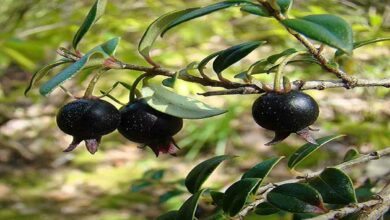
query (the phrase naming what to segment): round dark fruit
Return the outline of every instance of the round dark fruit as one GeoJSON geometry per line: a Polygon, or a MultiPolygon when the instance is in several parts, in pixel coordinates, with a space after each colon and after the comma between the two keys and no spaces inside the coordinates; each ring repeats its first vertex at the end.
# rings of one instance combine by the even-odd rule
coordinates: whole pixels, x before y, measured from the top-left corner
{"type": "Polygon", "coordinates": [[[144,144],[150,146],[157,155],[161,152],[173,154],[175,151],[176,145],[171,137],[179,132],[183,126],[183,121],[182,119],[156,110],[151,107],[142,99],[130,103],[120,109],[121,117],[121,122],[118,127],[118,131],[125,137],[131,141],[144,144]]]}
{"type": "Polygon", "coordinates": [[[116,107],[106,101],[98,99],[78,99],[63,106],[59,111],[56,118],[58,127],[65,133],[73,136],[74,138],[72,144],[64,151],[71,151],[83,140],[86,142],[87,148],[91,153],[95,153],[101,138],[101,136],[111,133],[116,129],[120,122],[120,114],[116,107]]]}
{"type": "Polygon", "coordinates": [[[287,93],[281,93],[269,92],[259,97],[254,103],[252,107],[252,114],[255,121],[262,127],[276,132],[276,138],[280,139],[280,138],[284,139],[291,133],[302,131],[315,122],[319,114],[319,107],[315,100],[310,96],[304,93],[297,91],[291,91],[287,93]]]}

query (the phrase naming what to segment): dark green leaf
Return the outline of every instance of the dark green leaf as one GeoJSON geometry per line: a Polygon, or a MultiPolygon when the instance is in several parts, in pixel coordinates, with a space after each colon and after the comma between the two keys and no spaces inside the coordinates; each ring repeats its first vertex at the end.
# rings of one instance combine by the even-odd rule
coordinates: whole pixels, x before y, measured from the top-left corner
{"type": "Polygon", "coordinates": [[[170,191],[169,191],[165,193],[159,197],[159,201],[160,203],[164,203],[171,199],[172,198],[180,195],[184,193],[183,191],[179,190],[172,190],[170,191]]]}
{"type": "Polygon", "coordinates": [[[210,55],[205,58],[200,62],[199,61],[198,69],[200,72],[203,71],[203,70],[208,63],[210,61],[214,58],[221,54],[224,51],[219,51],[217,52],[216,52],[210,55]]]}
{"type": "Polygon", "coordinates": [[[154,43],[157,38],[162,32],[171,22],[179,17],[192,11],[196,9],[197,8],[189,8],[191,9],[187,9],[179,11],[171,12],[167,14],[163,15],[157,19],[148,27],[146,31],[142,37],[140,42],[138,46],[138,50],[141,55],[147,59],[151,58],[150,57],[150,52],[152,47],[154,43]]]}
{"type": "Polygon", "coordinates": [[[223,202],[223,208],[224,212],[230,216],[234,216],[236,215],[241,211],[248,199],[248,198],[253,190],[258,184],[261,180],[262,179],[256,178],[246,178],[248,179],[243,179],[236,182],[232,185],[226,190],[225,195],[223,202]]]}
{"type": "MultiPolygon", "coordinates": [[[[367,40],[355,42],[353,46],[353,49],[356,49],[366,45],[377,43],[377,42],[388,41],[390,40],[390,37],[386,37],[388,38],[380,38],[367,40]]],[[[337,50],[335,55],[336,57],[339,56],[343,55],[345,53],[341,50],[337,50]]]]}
{"type": "Polygon", "coordinates": [[[73,40],[72,45],[74,49],[76,49],[78,44],[86,33],[87,33],[94,23],[96,23],[99,19],[104,13],[107,2],[107,0],[97,0],[90,10],[82,25],[81,25],[79,29],[73,38],[73,40]]]}
{"type": "Polygon", "coordinates": [[[179,95],[171,91],[160,85],[155,84],[151,84],[142,89],[142,93],[148,105],[157,110],[161,112],[181,118],[190,119],[197,119],[210,117],[222,114],[227,111],[211,107],[197,100],[187,97],[179,95]]]}
{"type": "Polygon", "coordinates": [[[214,204],[219,207],[222,207],[223,203],[224,196],[225,194],[221,192],[215,191],[210,191],[210,195],[212,198],[214,204]]]}
{"type": "Polygon", "coordinates": [[[172,21],[169,25],[165,27],[162,33],[162,36],[169,30],[174,27],[180,24],[193,19],[212,13],[216,11],[224,9],[229,7],[236,6],[242,3],[247,3],[250,1],[240,0],[231,0],[229,1],[225,1],[214,4],[194,10],[179,17],[172,21]]]}
{"type": "Polygon", "coordinates": [[[240,79],[244,81],[245,82],[250,81],[250,76],[248,75],[248,71],[244,71],[234,76],[234,78],[240,79]]]}
{"type": "Polygon", "coordinates": [[[140,180],[136,182],[137,183],[132,184],[131,189],[132,192],[138,192],[145,188],[146,188],[152,185],[152,183],[150,181],[146,180],[140,180]]]}
{"type": "Polygon", "coordinates": [[[278,157],[269,159],[257,164],[257,165],[253,167],[249,170],[244,173],[241,179],[250,178],[258,178],[262,180],[258,182],[260,183],[255,187],[253,193],[256,193],[257,189],[273,168],[280,160],[284,158],[283,155],[282,157],[278,157]]]}
{"type": "Polygon", "coordinates": [[[256,207],[255,212],[256,214],[261,215],[269,215],[277,213],[281,210],[279,209],[267,202],[264,202],[260,204],[256,207]]]}
{"type": "Polygon", "coordinates": [[[273,64],[274,64],[281,58],[285,56],[291,55],[292,54],[298,52],[295,48],[291,48],[287,49],[280,53],[272,55],[267,58],[267,62],[273,64]]]}
{"type": "Polygon", "coordinates": [[[246,4],[246,5],[241,6],[240,10],[248,13],[256,15],[265,17],[269,17],[270,15],[268,11],[261,5],[250,4],[246,4]]]}
{"type": "Polygon", "coordinates": [[[345,136],[343,135],[333,135],[321,138],[320,138],[316,140],[318,144],[307,143],[299,148],[289,159],[288,163],[288,167],[291,169],[294,169],[297,165],[311,154],[322,146],[329,142],[333,140],[345,136]]]}
{"type": "Polygon", "coordinates": [[[229,48],[221,52],[214,61],[213,64],[213,68],[215,72],[219,74],[220,73],[227,68],[232,65],[246,56],[254,50],[259,46],[265,43],[265,41],[249,41],[251,42],[246,42],[229,48]]]}
{"type": "Polygon", "coordinates": [[[345,155],[343,161],[346,162],[357,158],[357,156],[358,158],[360,154],[359,152],[356,148],[352,148],[348,150],[345,155]]]}
{"type": "Polygon", "coordinates": [[[156,169],[158,170],[151,169],[153,170],[148,170],[148,171],[144,173],[143,178],[145,179],[160,180],[164,177],[165,171],[166,170],[160,169],[156,169]]]}
{"type": "Polygon", "coordinates": [[[221,163],[225,160],[233,158],[232,156],[224,155],[220,155],[222,156],[217,156],[202,162],[193,168],[187,176],[185,182],[185,184],[189,192],[193,193],[193,194],[197,192],[202,186],[202,185],[208,178],[211,174],[218,166],[221,163]]]}
{"type": "Polygon", "coordinates": [[[324,202],[332,204],[344,204],[344,205],[357,202],[355,193],[352,182],[349,176],[342,171],[338,169],[334,168],[327,168],[317,177],[310,180],[309,184],[321,193],[324,202]]]}
{"type": "Polygon", "coordinates": [[[348,54],[352,54],[353,44],[353,33],[351,28],[349,24],[344,20],[338,16],[326,14],[320,15],[311,15],[298,19],[288,19],[281,21],[284,25],[312,39],[341,50],[348,54]]]}
{"type": "Polygon", "coordinates": [[[321,195],[313,188],[307,185],[299,183],[291,183],[278,186],[272,190],[267,194],[267,201],[277,208],[290,212],[295,213],[323,213],[325,210],[322,200],[321,195]]]}
{"type": "Polygon", "coordinates": [[[44,77],[54,68],[63,64],[70,63],[74,61],[67,59],[61,59],[59,60],[58,60],[53,63],[47,65],[41,69],[34,73],[29,83],[29,84],[24,93],[24,95],[27,95],[30,90],[44,77]]]}
{"type": "Polygon", "coordinates": [[[193,220],[195,217],[195,213],[201,196],[205,190],[205,189],[199,191],[186,200],[180,208],[178,212],[177,219],[184,220],[193,220]]]}
{"type": "Polygon", "coordinates": [[[116,37],[94,48],[89,51],[82,57],[71,65],[66,68],[40,87],[40,93],[43,95],[47,95],[52,92],[55,88],[59,86],[67,80],[73,77],[86,67],[95,66],[101,66],[102,62],[98,60],[98,63],[93,63],[91,58],[97,55],[105,57],[108,57],[114,54],[121,38],[116,37]]]}
{"type": "Polygon", "coordinates": [[[277,4],[279,5],[281,13],[285,14],[289,10],[293,3],[293,0],[277,0],[277,4]]]}
{"type": "Polygon", "coordinates": [[[178,211],[176,210],[172,211],[170,211],[156,218],[156,220],[178,220],[177,215],[178,217],[178,211]]]}

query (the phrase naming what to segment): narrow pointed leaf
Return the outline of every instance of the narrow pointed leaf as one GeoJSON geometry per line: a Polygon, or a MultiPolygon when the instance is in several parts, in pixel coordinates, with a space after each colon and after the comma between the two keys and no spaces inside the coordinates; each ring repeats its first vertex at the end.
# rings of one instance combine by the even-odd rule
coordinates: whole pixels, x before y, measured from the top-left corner
{"type": "Polygon", "coordinates": [[[264,202],[256,206],[255,213],[258,215],[269,215],[277,213],[281,211],[280,209],[279,209],[267,202],[264,202]]]}
{"type": "Polygon", "coordinates": [[[291,7],[293,3],[293,0],[277,0],[277,4],[279,5],[281,13],[285,14],[291,7]]]}
{"type": "MultiPolygon", "coordinates": [[[[390,39],[390,37],[386,37],[388,38],[379,38],[367,40],[355,42],[353,46],[353,49],[355,49],[371,44],[378,43],[376,42],[389,41],[390,39]]],[[[335,54],[336,57],[339,56],[343,55],[345,53],[341,50],[337,50],[335,54]]]]}
{"type": "Polygon", "coordinates": [[[296,213],[323,213],[325,210],[323,202],[320,194],[313,188],[307,185],[299,183],[291,183],[278,186],[272,190],[267,194],[267,201],[274,206],[285,211],[296,213]]]}
{"type": "Polygon", "coordinates": [[[205,58],[200,62],[199,61],[198,70],[201,71],[202,71],[211,60],[221,54],[224,51],[220,51],[216,52],[210,55],[205,58]]]}
{"type": "Polygon", "coordinates": [[[155,41],[162,32],[171,22],[179,17],[192,11],[196,9],[197,8],[189,8],[191,9],[187,9],[179,11],[172,12],[164,15],[155,20],[147,29],[143,36],[142,37],[140,42],[138,46],[138,50],[141,55],[146,58],[150,58],[150,52],[152,48],[155,41]]]}
{"type": "Polygon", "coordinates": [[[28,93],[36,84],[37,83],[51,71],[49,70],[51,70],[56,67],[64,64],[73,62],[72,60],[66,59],[62,59],[58,60],[53,63],[47,65],[36,72],[33,75],[30,81],[28,86],[25,91],[24,93],[25,97],[28,93]]]}
{"type": "MultiPolygon", "coordinates": [[[[89,51],[82,57],[71,65],[66,68],[40,87],[40,93],[45,96],[49,94],[56,88],[69,79],[73,77],[80,72],[87,66],[88,62],[90,62],[91,58],[98,55],[106,58],[114,54],[121,38],[116,37],[94,48],[89,51]]],[[[102,65],[102,63],[98,63],[95,65],[102,65]]]]}
{"type": "Polygon", "coordinates": [[[223,208],[224,212],[230,216],[234,216],[238,214],[242,209],[246,203],[251,193],[261,180],[262,179],[256,178],[246,178],[248,179],[243,179],[238,181],[232,185],[226,190],[225,195],[223,202],[223,208]]]}
{"type": "Polygon", "coordinates": [[[214,12],[234,6],[236,6],[242,3],[247,3],[250,1],[240,0],[232,0],[228,1],[225,1],[214,4],[194,10],[181,16],[174,20],[163,30],[162,35],[163,36],[167,31],[176,26],[187,21],[206,15],[214,12]]]}
{"type": "Polygon", "coordinates": [[[155,84],[151,84],[142,89],[142,93],[148,105],[157,110],[164,113],[181,118],[188,119],[197,119],[210,117],[222,114],[227,111],[211,107],[197,100],[187,97],[179,95],[171,91],[160,85],[155,84]]]}
{"type": "Polygon", "coordinates": [[[172,211],[170,211],[156,218],[156,220],[178,220],[177,215],[178,217],[178,211],[176,210],[172,211]]]}
{"type": "Polygon", "coordinates": [[[284,25],[312,39],[341,50],[348,54],[352,54],[353,44],[353,34],[352,30],[350,26],[346,21],[339,17],[334,15],[324,14],[319,15],[311,15],[298,19],[288,19],[281,21],[284,25]]]}
{"type": "Polygon", "coordinates": [[[265,41],[249,41],[251,42],[246,42],[229,48],[221,52],[214,61],[213,63],[213,67],[214,71],[218,74],[220,73],[227,68],[232,65],[246,56],[254,50],[261,45],[265,43],[265,41]]]}
{"type": "Polygon", "coordinates": [[[193,220],[195,217],[195,213],[201,196],[205,190],[205,189],[199,191],[186,200],[180,208],[177,215],[177,219],[184,220],[193,220]]]}
{"type": "Polygon", "coordinates": [[[268,175],[273,168],[280,160],[284,158],[283,156],[281,157],[277,157],[266,160],[260,163],[259,163],[244,173],[241,179],[252,178],[258,178],[262,180],[260,181],[259,182],[259,183],[255,188],[253,192],[254,193],[256,193],[257,189],[268,175]]]}
{"type": "Polygon", "coordinates": [[[287,56],[295,53],[298,52],[295,48],[290,48],[285,50],[280,53],[272,55],[267,58],[268,63],[274,64],[281,58],[285,56],[287,56]]]}
{"type": "Polygon", "coordinates": [[[220,155],[222,156],[217,156],[202,162],[196,166],[190,171],[185,180],[185,186],[187,187],[188,191],[192,193],[193,194],[197,192],[202,186],[203,184],[217,167],[219,166],[219,164],[228,159],[232,159],[232,156],[224,155],[220,155]]]}
{"type": "Polygon", "coordinates": [[[317,139],[316,141],[318,144],[307,143],[299,148],[295,153],[291,155],[288,162],[288,166],[290,169],[294,169],[298,164],[322,146],[329,142],[333,140],[345,136],[343,135],[332,135],[330,136],[329,136],[317,139]]]}
{"type": "Polygon", "coordinates": [[[171,199],[175,197],[183,194],[184,192],[180,190],[172,190],[170,191],[169,191],[165,193],[159,197],[159,203],[164,203],[171,199]]]}
{"type": "Polygon", "coordinates": [[[332,204],[341,204],[346,205],[352,203],[356,203],[357,201],[355,192],[352,181],[349,176],[342,171],[336,168],[327,168],[317,177],[310,180],[309,184],[321,193],[324,202],[332,204]]]}
{"type": "Polygon", "coordinates": [[[269,17],[270,15],[268,11],[261,5],[250,4],[246,4],[246,5],[241,6],[240,10],[248,13],[264,17],[269,17]]]}
{"type": "Polygon", "coordinates": [[[93,24],[97,22],[104,13],[106,7],[107,1],[108,0],[96,0],[96,1],[90,10],[84,21],[77,32],[73,38],[73,40],[72,45],[74,49],[77,49],[78,44],[87,32],[89,31],[93,24]]]}

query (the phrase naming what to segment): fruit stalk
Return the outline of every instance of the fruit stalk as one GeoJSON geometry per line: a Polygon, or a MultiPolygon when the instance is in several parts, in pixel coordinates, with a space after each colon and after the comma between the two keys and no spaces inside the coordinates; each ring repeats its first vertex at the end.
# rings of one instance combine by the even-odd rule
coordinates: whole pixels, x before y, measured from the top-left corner
{"type": "Polygon", "coordinates": [[[299,55],[307,54],[307,52],[305,51],[298,51],[286,57],[279,65],[278,70],[276,73],[274,80],[274,91],[279,92],[281,92],[281,82],[283,77],[283,73],[285,68],[289,61],[290,61],[294,58],[299,55]]]}

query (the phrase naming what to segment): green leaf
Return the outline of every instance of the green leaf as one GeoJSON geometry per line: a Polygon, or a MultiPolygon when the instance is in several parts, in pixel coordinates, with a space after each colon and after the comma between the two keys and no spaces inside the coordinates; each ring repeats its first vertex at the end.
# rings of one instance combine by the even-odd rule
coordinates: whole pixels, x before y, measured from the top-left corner
{"type": "Polygon", "coordinates": [[[240,10],[248,13],[264,17],[269,17],[270,15],[268,11],[261,5],[249,4],[241,6],[240,10]]]}
{"type": "Polygon", "coordinates": [[[295,48],[291,48],[287,49],[280,53],[272,55],[267,58],[267,62],[273,64],[274,64],[281,58],[285,56],[287,56],[295,53],[298,52],[295,48]]]}
{"type": "Polygon", "coordinates": [[[284,14],[290,9],[293,3],[293,0],[277,0],[277,4],[279,5],[281,13],[284,14]]]}
{"type": "Polygon", "coordinates": [[[195,217],[195,213],[201,196],[205,190],[205,189],[199,191],[186,200],[180,208],[178,212],[177,219],[184,220],[193,220],[195,217]]]}
{"type": "Polygon", "coordinates": [[[231,0],[229,1],[225,1],[214,4],[194,10],[179,17],[172,21],[169,25],[165,27],[161,35],[163,36],[167,31],[176,26],[187,21],[206,15],[214,12],[220,10],[225,9],[229,7],[236,6],[242,3],[247,3],[250,1],[242,0],[231,0]]]}
{"type": "Polygon", "coordinates": [[[358,150],[356,148],[352,148],[348,150],[345,155],[343,161],[345,162],[358,158],[360,154],[358,150]]]}
{"type": "Polygon", "coordinates": [[[187,9],[168,13],[164,15],[163,15],[157,19],[152,23],[150,25],[142,37],[140,42],[138,46],[138,50],[141,55],[146,59],[150,59],[150,52],[155,41],[162,32],[171,22],[179,17],[192,11],[198,8],[189,8],[191,9],[187,9]]]}
{"type": "Polygon", "coordinates": [[[205,58],[200,62],[199,63],[198,68],[199,72],[201,72],[209,62],[210,61],[214,58],[221,54],[224,51],[220,51],[216,52],[210,55],[205,58]]]}
{"type": "Polygon", "coordinates": [[[104,13],[106,7],[107,1],[108,0],[97,0],[92,7],[89,12],[87,16],[77,32],[73,38],[73,40],[72,45],[74,49],[77,49],[78,44],[86,33],[89,31],[93,24],[97,22],[104,13]]]}
{"type": "Polygon", "coordinates": [[[148,180],[140,180],[136,182],[137,183],[132,184],[131,189],[132,192],[140,192],[141,190],[146,188],[152,185],[152,183],[148,180]]]}
{"type": "Polygon", "coordinates": [[[281,210],[279,209],[267,202],[264,202],[256,206],[255,213],[258,215],[269,215],[277,213],[281,210]]]}
{"type": "Polygon", "coordinates": [[[160,180],[164,177],[165,171],[164,169],[160,169],[154,170],[156,169],[152,169],[147,171],[143,174],[143,178],[146,179],[156,180],[160,180]]]}
{"type": "Polygon", "coordinates": [[[356,203],[357,201],[355,192],[352,181],[349,176],[342,171],[336,168],[327,168],[317,177],[309,180],[309,184],[313,187],[318,191],[319,191],[322,196],[324,202],[332,204],[341,204],[346,205],[352,203],[356,203]]]}
{"type": "Polygon", "coordinates": [[[290,169],[294,169],[297,165],[311,154],[322,146],[329,142],[333,140],[345,136],[343,135],[330,135],[332,136],[328,136],[321,138],[317,139],[316,141],[318,144],[307,143],[299,148],[295,153],[291,155],[288,162],[288,166],[290,169]]]}
{"type": "Polygon", "coordinates": [[[272,190],[267,194],[267,201],[277,208],[290,212],[295,213],[324,213],[325,210],[321,196],[315,189],[307,185],[299,183],[291,183],[278,186],[272,190]]]}
{"type": "Polygon", "coordinates": [[[165,193],[159,197],[159,203],[164,203],[171,199],[172,198],[183,194],[184,192],[180,190],[172,190],[170,191],[169,191],[165,193]]]}
{"type": "Polygon", "coordinates": [[[227,111],[211,107],[197,100],[187,97],[179,95],[171,91],[160,85],[155,84],[151,84],[142,89],[142,93],[148,105],[157,110],[164,113],[181,118],[188,119],[198,119],[210,117],[222,114],[227,111]]]}
{"type": "Polygon", "coordinates": [[[222,207],[223,203],[223,201],[225,194],[221,192],[215,191],[210,191],[210,195],[212,199],[214,204],[219,207],[222,207]]]}
{"type": "Polygon", "coordinates": [[[288,19],[281,21],[284,25],[308,37],[330,46],[341,50],[348,54],[352,54],[353,44],[353,33],[351,28],[349,24],[344,20],[338,16],[326,14],[320,15],[311,15],[298,19],[288,19]]]}
{"type": "Polygon", "coordinates": [[[244,173],[241,179],[252,178],[257,178],[261,179],[261,182],[260,180],[258,185],[257,185],[252,193],[256,193],[257,189],[268,175],[273,168],[280,160],[284,158],[284,156],[280,157],[277,157],[266,160],[260,163],[259,163],[244,173]]]}
{"type": "Polygon", "coordinates": [[[196,68],[198,64],[197,62],[193,62],[189,64],[184,68],[178,71],[171,77],[167,78],[162,81],[162,84],[167,87],[174,88],[174,86],[178,78],[178,76],[181,76],[188,75],[188,71],[191,70],[196,69],[196,68]]]}
{"type": "MultiPolygon", "coordinates": [[[[390,39],[390,37],[386,37],[388,38],[380,38],[367,40],[359,41],[354,43],[353,48],[354,49],[360,48],[360,47],[375,43],[385,41],[389,41],[390,39]]],[[[345,53],[341,50],[337,50],[335,54],[336,57],[339,56],[343,55],[345,53]]]]}
{"type": "Polygon", "coordinates": [[[179,218],[177,218],[178,214],[178,211],[176,210],[172,211],[170,211],[156,218],[156,220],[175,220],[179,218]]]}
{"type": "Polygon", "coordinates": [[[29,83],[29,84],[24,93],[25,96],[27,96],[28,92],[44,77],[54,68],[61,65],[72,62],[74,61],[67,59],[63,58],[65,59],[61,59],[54,62],[45,66],[33,74],[33,75],[29,83]]]}
{"type": "Polygon", "coordinates": [[[230,216],[234,216],[236,215],[241,211],[248,199],[248,198],[253,190],[259,183],[262,180],[258,178],[245,178],[247,179],[243,179],[236,182],[232,185],[226,190],[225,195],[223,202],[223,208],[224,212],[230,216]]]}
{"type": "Polygon", "coordinates": [[[196,166],[190,171],[185,180],[185,186],[187,187],[188,191],[192,193],[193,194],[197,192],[202,186],[203,184],[208,178],[211,174],[218,166],[221,163],[225,160],[233,158],[232,156],[226,155],[220,155],[222,156],[218,156],[214,157],[202,162],[196,166]]]}
{"type": "Polygon", "coordinates": [[[40,88],[40,93],[45,96],[51,93],[55,88],[59,86],[67,80],[73,77],[77,74],[81,72],[83,69],[89,65],[96,66],[101,66],[102,62],[101,61],[92,64],[91,58],[97,55],[103,56],[104,57],[108,57],[114,54],[121,38],[116,37],[94,48],[89,51],[82,57],[77,61],[60,72],[47,82],[43,84],[40,88]]]}
{"type": "Polygon", "coordinates": [[[265,41],[249,41],[229,48],[221,52],[214,61],[213,64],[213,68],[215,72],[219,74],[220,73],[227,68],[232,65],[246,56],[254,50],[261,45],[265,43],[265,41]]]}

